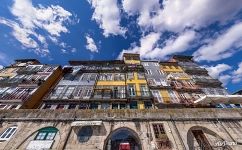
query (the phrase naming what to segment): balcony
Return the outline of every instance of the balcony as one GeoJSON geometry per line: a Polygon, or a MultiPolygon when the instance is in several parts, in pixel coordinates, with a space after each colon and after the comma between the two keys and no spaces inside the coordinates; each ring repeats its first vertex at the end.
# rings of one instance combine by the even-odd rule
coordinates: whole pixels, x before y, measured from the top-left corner
{"type": "Polygon", "coordinates": [[[172,82],[171,85],[175,90],[180,91],[201,91],[201,90],[198,86],[194,85],[193,86],[185,84],[185,85],[179,82],[172,82]]]}
{"type": "Polygon", "coordinates": [[[0,87],[16,86],[17,85],[22,82],[22,79],[12,79],[7,78],[0,80],[0,87]]]}
{"type": "Polygon", "coordinates": [[[197,99],[193,98],[180,98],[180,102],[181,104],[185,104],[190,105],[195,103],[193,102],[197,99]]]}
{"type": "Polygon", "coordinates": [[[13,94],[9,93],[11,94],[8,93],[1,96],[0,94],[0,101],[3,102],[11,102],[9,101],[14,102],[22,102],[27,100],[30,96],[31,95],[27,92],[23,93],[21,95],[19,94],[13,94]]]}
{"type": "Polygon", "coordinates": [[[25,74],[27,75],[32,74],[36,74],[39,70],[40,72],[40,68],[36,68],[38,67],[34,68],[31,68],[33,69],[27,68],[21,68],[16,71],[18,74],[25,74]]]}
{"type": "Polygon", "coordinates": [[[217,86],[221,86],[222,84],[218,79],[214,79],[210,78],[212,79],[200,78],[193,78],[194,82],[199,85],[210,85],[217,86]]]}
{"type": "Polygon", "coordinates": [[[112,99],[121,100],[126,100],[126,93],[124,92],[114,91],[110,89],[95,89],[93,95],[92,94],[91,99],[98,100],[108,100],[112,99]]]}
{"type": "Polygon", "coordinates": [[[139,71],[144,72],[145,70],[143,66],[144,65],[133,64],[129,64],[125,66],[124,69],[124,70],[129,71],[139,71]]]}
{"type": "Polygon", "coordinates": [[[139,98],[146,99],[151,99],[153,97],[150,91],[127,91],[127,98],[130,99],[141,99],[139,98]]]}
{"type": "Polygon", "coordinates": [[[208,72],[205,68],[197,67],[193,66],[195,67],[191,66],[184,66],[182,67],[183,69],[186,73],[195,74],[207,74],[208,72]]]}

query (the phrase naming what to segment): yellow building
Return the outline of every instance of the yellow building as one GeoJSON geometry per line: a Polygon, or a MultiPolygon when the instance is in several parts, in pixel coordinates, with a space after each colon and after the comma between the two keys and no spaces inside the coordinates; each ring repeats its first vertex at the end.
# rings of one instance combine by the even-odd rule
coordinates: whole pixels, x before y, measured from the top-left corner
{"type": "Polygon", "coordinates": [[[130,108],[134,108],[143,109],[152,107],[151,98],[151,94],[147,84],[147,81],[145,77],[145,74],[143,66],[141,64],[139,54],[130,54],[124,53],[123,58],[124,61],[126,65],[126,80],[127,96],[130,101],[130,108]]]}

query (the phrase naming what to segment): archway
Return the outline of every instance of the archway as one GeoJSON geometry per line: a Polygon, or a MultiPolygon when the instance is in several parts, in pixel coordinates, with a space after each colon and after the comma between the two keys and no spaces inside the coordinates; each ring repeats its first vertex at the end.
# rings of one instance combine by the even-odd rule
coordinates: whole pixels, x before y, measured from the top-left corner
{"type": "MultiPolygon", "coordinates": [[[[218,134],[211,130],[205,127],[199,126],[193,126],[188,130],[187,137],[187,142],[189,149],[190,150],[196,149],[207,150],[217,150],[221,149],[221,147],[218,143],[224,141],[224,139],[218,135],[218,134]]],[[[226,150],[233,150],[227,145],[226,145],[222,147],[226,150]]]]}
{"type": "Polygon", "coordinates": [[[106,139],[104,145],[104,150],[142,150],[141,145],[140,139],[138,137],[137,133],[136,133],[132,130],[128,128],[119,128],[110,133],[108,137],[106,139]]]}

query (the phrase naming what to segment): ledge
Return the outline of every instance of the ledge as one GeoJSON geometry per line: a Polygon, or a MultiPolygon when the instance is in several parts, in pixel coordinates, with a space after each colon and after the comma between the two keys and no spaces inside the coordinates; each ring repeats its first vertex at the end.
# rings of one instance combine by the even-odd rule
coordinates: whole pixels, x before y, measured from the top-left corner
{"type": "Polygon", "coordinates": [[[8,110],[0,110],[0,121],[64,121],[70,122],[76,120],[81,120],[86,121],[91,120],[114,121],[173,121],[171,120],[178,121],[194,121],[227,120],[242,120],[242,109],[238,109],[234,108],[230,109],[208,108],[185,108],[181,109],[157,109],[135,110],[46,110],[30,109],[8,110]]]}

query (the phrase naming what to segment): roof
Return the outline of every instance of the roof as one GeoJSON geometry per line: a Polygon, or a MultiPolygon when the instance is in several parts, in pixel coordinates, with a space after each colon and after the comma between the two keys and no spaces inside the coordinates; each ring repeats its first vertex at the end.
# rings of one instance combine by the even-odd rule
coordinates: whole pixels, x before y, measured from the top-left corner
{"type": "Polygon", "coordinates": [[[25,62],[34,61],[40,63],[39,60],[35,59],[15,59],[15,62],[25,62]]]}
{"type": "Polygon", "coordinates": [[[123,64],[125,63],[121,60],[107,60],[93,61],[83,61],[79,60],[81,61],[77,60],[73,60],[69,61],[70,66],[71,65],[75,65],[73,66],[78,65],[82,65],[87,64],[85,65],[92,64],[98,64],[102,65],[103,63],[103,65],[108,63],[112,65],[113,64],[123,64]]]}
{"type": "Polygon", "coordinates": [[[170,62],[166,61],[162,61],[158,63],[161,65],[178,65],[178,62],[170,62]]]}
{"type": "Polygon", "coordinates": [[[171,58],[178,59],[187,59],[192,60],[193,56],[181,55],[175,55],[171,58]]]}
{"type": "Polygon", "coordinates": [[[233,93],[233,95],[242,95],[242,89],[240,90],[239,90],[233,93]]]}
{"type": "Polygon", "coordinates": [[[140,56],[140,54],[134,53],[123,53],[123,56],[140,56]]]}

